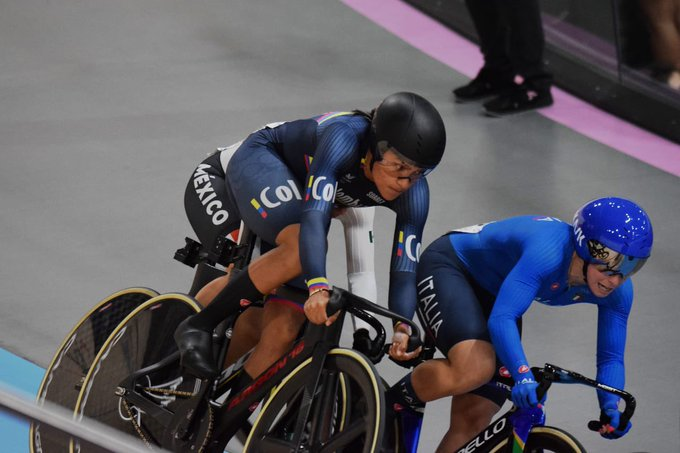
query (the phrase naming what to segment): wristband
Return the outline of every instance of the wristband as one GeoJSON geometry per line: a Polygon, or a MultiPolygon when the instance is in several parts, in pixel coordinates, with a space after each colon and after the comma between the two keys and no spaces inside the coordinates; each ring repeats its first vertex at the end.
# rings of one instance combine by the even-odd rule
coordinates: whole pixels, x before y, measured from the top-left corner
{"type": "Polygon", "coordinates": [[[318,288],[314,290],[309,293],[308,298],[310,298],[316,294],[320,292],[321,292],[325,291],[330,293],[331,290],[328,288],[323,287],[325,288],[318,288]]]}
{"type": "Polygon", "coordinates": [[[325,277],[321,277],[317,278],[311,279],[306,282],[309,291],[312,292],[318,289],[322,288],[329,289],[330,285],[328,281],[325,277]]]}
{"type": "Polygon", "coordinates": [[[400,325],[405,325],[407,328],[407,332],[406,332],[409,336],[411,333],[411,327],[407,324],[401,321],[398,321],[394,324],[393,329],[395,332],[400,325]]]}

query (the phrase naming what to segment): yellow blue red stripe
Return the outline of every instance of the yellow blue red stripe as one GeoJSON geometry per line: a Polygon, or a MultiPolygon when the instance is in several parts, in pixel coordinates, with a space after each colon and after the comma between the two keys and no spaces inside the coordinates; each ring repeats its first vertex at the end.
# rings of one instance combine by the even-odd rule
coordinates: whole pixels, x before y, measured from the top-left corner
{"type": "Polygon", "coordinates": [[[251,204],[258,212],[262,217],[262,218],[266,218],[267,217],[267,213],[262,207],[257,200],[253,198],[252,200],[251,198],[251,204]]]}
{"type": "Polygon", "coordinates": [[[398,245],[397,252],[397,256],[400,257],[403,255],[404,247],[404,232],[400,230],[399,235],[398,245]]]}
{"type": "Polygon", "coordinates": [[[328,280],[324,277],[319,277],[317,278],[311,279],[307,281],[307,285],[310,291],[313,291],[318,289],[329,288],[330,286],[328,280]]]}
{"type": "Polygon", "coordinates": [[[310,199],[311,193],[314,177],[313,175],[310,175],[308,181],[308,185],[306,191],[305,197],[305,201],[307,201],[310,199]]]}

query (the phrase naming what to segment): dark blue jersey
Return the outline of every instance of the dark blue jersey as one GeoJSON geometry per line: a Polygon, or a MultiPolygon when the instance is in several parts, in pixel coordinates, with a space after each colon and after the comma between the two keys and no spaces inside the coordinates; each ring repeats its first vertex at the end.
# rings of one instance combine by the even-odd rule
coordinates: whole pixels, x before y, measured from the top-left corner
{"type": "MultiPolygon", "coordinates": [[[[516,322],[534,301],[551,306],[561,306],[579,303],[590,303],[598,306],[597,367],[597,377],[599,381],[618,388],[623,388],[625,383],[624,356],[627,322],[633,299],[633,285],[629,278],[606,298],[598,298],[584,285],[570,287],[568,283],[569,267],[574,253],[571,225],[554,218],[538,216],[522,216],[465,229],[466,234],[453,234],[449,236],[458,256],[478,283],[497,297],[487,325],[498,356],[511,373],[516,381],[520,381],[529,364],[521,344],[516,322]]],[[[606,399],[619,400],[611,394],[598,394],[602,403],[606,399]]]]}
{"type": "Polygon", "coordinates": [[[415,309],[416,297],[415,272],[423,230],[429,207],[429,189],[425,179],[420,179],[409,190],[393,201],[384,200],[373,182],[366,178],[363,161],[368,147],[367,139],[370,121],[366,116],[349,112],[333,112],[318,117],[271,125],[256,133],[265,135],[275,151],[292,171],[298,180],[304,183],[304,206],[301,220],[300,251],[303,273],[310,287],[326,283],[326,238],[334,205],[351,207],[374,206],[385,206],[395,211],[396,217],[391,268],[389,306],[404,316],[412,317],[415,309]]]}

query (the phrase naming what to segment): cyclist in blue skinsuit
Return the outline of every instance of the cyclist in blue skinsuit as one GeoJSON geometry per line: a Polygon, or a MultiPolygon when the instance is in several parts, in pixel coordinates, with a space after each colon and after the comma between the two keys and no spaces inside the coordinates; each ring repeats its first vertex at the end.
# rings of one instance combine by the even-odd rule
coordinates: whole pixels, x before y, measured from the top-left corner
{"type": "MultiPolygon", "coordinates": [[[[217,373],[211,351],[211,333],[227,314],[236,310],[243,299],[257,301],[286,283],[303,288],[308,295],[304,307],[275,295],[267,297],[279,303],[267,303],[264,308],[262,334],[258,344],[245,365],[244,383],[260,374],[289,348],[306,317],[315,323],[330,323],[325,311],[329,296],[329,284],[326,275],[327,232],[334,207],[385,206],[396,212],[396,221],[390,279],[389,307],[407,316],[413,316],[416,291],[415,269],[422,233],[429,209],[429,188],[424,176],[440,162],[445,146],[445,128],[439,113],[427,100],[413,93],[397,93],[388,97],[372,112],[335,112],[312,118],[268,125],[229,149],[210,157],[199,166],[187,188],[185,203],[190,220],[199,237],[213,237],[219,232],[230,232],[236,228],[241,219],[271,250],[252,262],[245,271],[231,278],[227,284],[219,279],[209,284],[204,293],[217,294],[206,308],[180,325],[175,334],[184,367],[197,376],[209,376],[217,373]]],[[[396,335],[404,335],[398,326],[396,335]]]]}
{"type": "MultiPolygon", "coordinates": [[[[614,387],[623,388],[625,381],[624,356],[627,320],[633,300],[633,284],[630,277],[640,269],[650,255],[653,241],[652,226],[646,213],[636,203],[620,198],[603,198],[589,202],[576,212],[572,226],[551,216],[523,216],[453,231],[433,242],[424,252],[418,266],[418,314],[446,358],[426,361],[418,366],[395,386],[391,397],[398,402],[416,407],[424,402],[452,395],[451,424],[437,451],[455,451],[489,424],[504,402],[505,395],[492,380],[496,376],[513,377],[512,401],[519,407],[535,406],[539,403],[536,393],[537,386],[520,341],[520,319],[534,301],[552,306],[590,303],[598,306],[597,380],[614,387]]],[[[603,438],[619,438],[630,429],[630,425],[619,426],[618,396],[599,392],[603,438]]]]}

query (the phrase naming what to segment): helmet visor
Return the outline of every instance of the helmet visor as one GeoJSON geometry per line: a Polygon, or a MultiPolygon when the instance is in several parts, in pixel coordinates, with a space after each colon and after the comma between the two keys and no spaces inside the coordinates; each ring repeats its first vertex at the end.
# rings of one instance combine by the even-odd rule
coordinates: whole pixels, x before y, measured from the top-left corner
{"type": "Polygon", "coordinates": [[[641,258],[624,255],[609,248],[597,241],[592,240],[588,242],[590,254],[593,258],[592,264],[595,264],[598,270],[608,275],[619,275],[625,279],[631,276],[640,270],[646,262],[648,258],[641,258]]]}
{"type": "Polygon", "coordinates": [[[420,164],[405,156],[401,153],[395,148],[390,146],[390,145],[386,140],[382,140],[377,142],[377,152],[380,159],[383,159],[386,152],[390,151],[395,154],[398,159],[407,164],[420,170],[418,174],[422,177],[425,176],[431,172],[435,167],[426,167],[420,164]]]}

